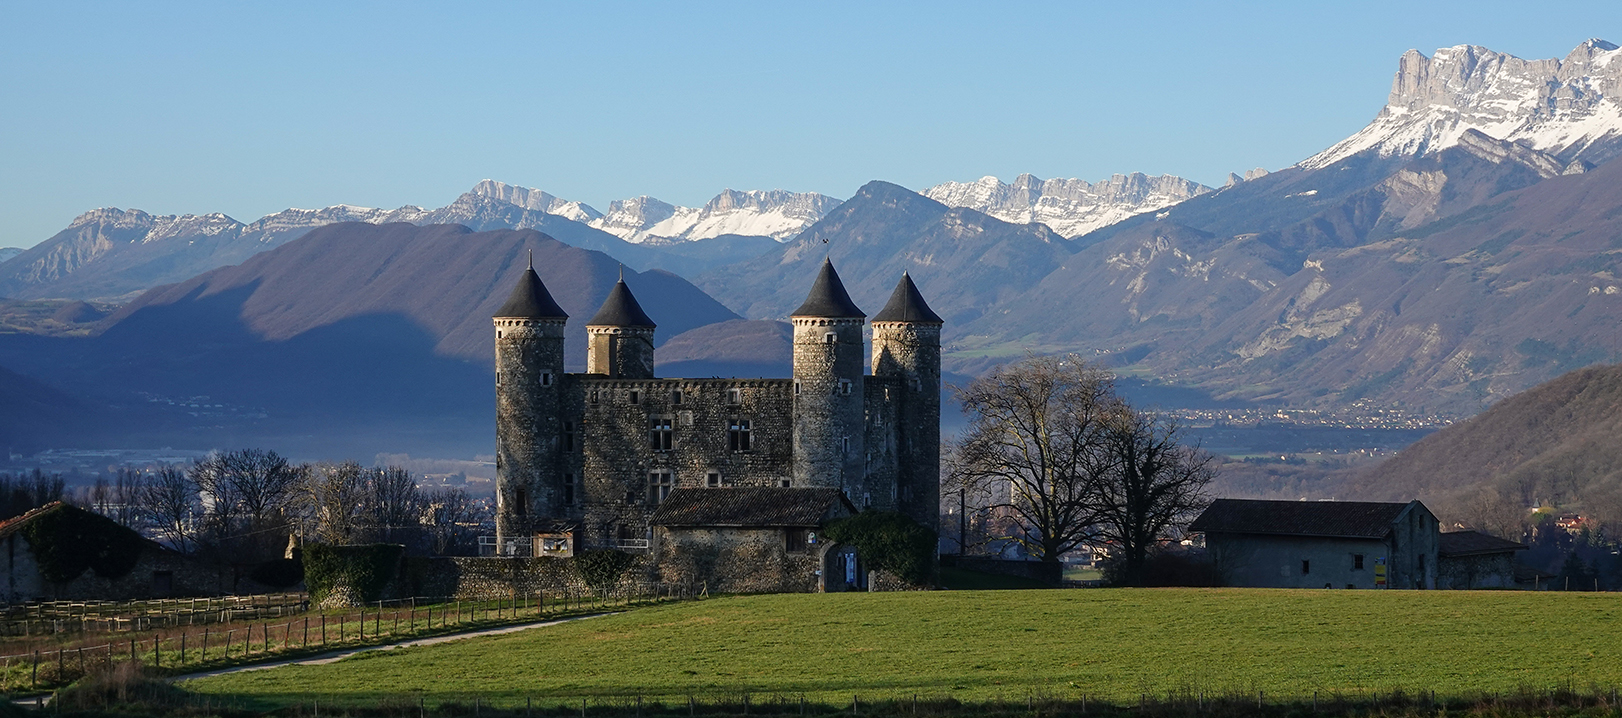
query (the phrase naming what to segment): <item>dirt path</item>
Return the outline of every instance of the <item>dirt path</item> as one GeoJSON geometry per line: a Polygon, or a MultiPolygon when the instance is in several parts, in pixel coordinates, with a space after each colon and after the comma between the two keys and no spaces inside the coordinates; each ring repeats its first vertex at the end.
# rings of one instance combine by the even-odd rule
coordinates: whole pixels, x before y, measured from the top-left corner
{"type": "Polygon", "coordinates": [[[615,612],[608,612],[540,622],[495,628],[491,628],[404,641],[396,643],[343,649],[307,657],[236,666],[176,676],[171,680],[182,681],[248,671],[265,670],[290,665],[319,665],[332,663],[347,657],[366,652],[396,648],[432,645],[469,638],[505,634],[609,615],[615,612]]]}

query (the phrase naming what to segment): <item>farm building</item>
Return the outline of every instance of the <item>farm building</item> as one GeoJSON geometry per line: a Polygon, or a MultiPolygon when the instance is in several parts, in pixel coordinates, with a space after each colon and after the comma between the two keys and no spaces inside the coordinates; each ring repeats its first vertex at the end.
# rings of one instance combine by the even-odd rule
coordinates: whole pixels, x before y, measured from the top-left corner
{"type": "Polygon", "coordinates": [[[1438,587],[1457,589],[1499,588],[1516,588],[1516,551],[1526,550],[1529,546],[1474,531],[1460,531],[1439,534],[1438,587]]]}
{"type": "Polygon", "coordinates": [[[709,591],[726,593],[839,591],[866,588],[867,574],[852,548],[826,542],[820,532],[828,522],[851,515],[857,511],[841,490],[828,488],[741,487],[709,489],[674,489],[649,519],[654,529],[652,553],[656,556],[660,575],[672,583],[704,583],[709,591]]]}
{"type": "Polygon", "coordinates": [[[162,546],[107,518],[61,502],[55,502],[0,523],[0,543],[4,543],[5,602],[44,600],[126,600],[181,596],[205,596],[225,594],[230,580],[221,570],[162,546]]]}
{"type": "Polygon", "coordinates": [[[1232,586],[1292,588],[1437,588],[1440,531],[1436,517],[1419,501],[1400,503],[1322,501],[1316,502],[1218,499],[1190,525],[1190,531],[1204,534],[1206,546],[1226,584],[1232,586]]]}

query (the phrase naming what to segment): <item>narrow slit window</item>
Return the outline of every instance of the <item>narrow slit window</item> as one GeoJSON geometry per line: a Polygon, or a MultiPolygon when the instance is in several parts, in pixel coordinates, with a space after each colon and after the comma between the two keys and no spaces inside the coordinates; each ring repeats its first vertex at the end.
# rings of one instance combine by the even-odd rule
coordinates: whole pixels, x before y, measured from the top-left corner
{"type": "Polygon", "coordinates": [[[563,479],[563,504],[570,506],[574,506],[577,501],[577,492],[575,475],[571,473],[565,473],[563,479]]]}
{"type": "Polygon", "coordinates": [[[543,372],[541,375],[541,382],[542,386],[551,386],[553,383],[553,375],[549,372],[543,372]]]}
{"type": "Polygon", "coordinates": [[[630,390],[628,396],[630,404],[635,405],[640,404],[641,394],[640,390],[630,390]]]}
{"type": "Polygon", "coordinates": [[[576,449],[576,426],[574,422],[570,421],[564,422],[563,443],[563,451],[567,453],[573,453],[576,449]]]}
{"type": "Polygon", "coordinates": [[[676,389],[671,391],[671,403],[674,405],[682,405],[684,398],[683,391],[679,389],[676,389]]]}
{"type": "Polygon", "coordinates": [[[740,405],[742,401],[741,389],[732,388],[727,390],[727,400],[730,405],[740,405]]]}
{"type": "Polygon", "coordinates": [[[1302,574],[1306,575],[1311,573],[1310,560],[1302,560],[1301,565],[1302,574]]]}

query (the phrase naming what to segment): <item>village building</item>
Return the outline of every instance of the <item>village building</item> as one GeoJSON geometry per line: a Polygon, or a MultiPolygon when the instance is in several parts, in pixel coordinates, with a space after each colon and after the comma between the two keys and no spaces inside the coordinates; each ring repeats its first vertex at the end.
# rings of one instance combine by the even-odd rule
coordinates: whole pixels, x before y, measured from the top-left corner
{"type": "Polygon", "coordinates": [[[1217,499],[1191,524],[1190,531],[1204,534],[1206,548],[1226,586],[1300,588],[1396,588],[1429,589],[1438,587],[1439,531],[1437,518],[1418,500],[1404,503],[1327,501],[1277,501],[1217,499]]]}
{"type": "Polygon", "coordinates": [[[1438,582],[1440,588],[1457,589],[1518,588],[1516,577],[1516,552],[1529,549],[1527,545],[1474,531],[1443,532],[1439,537],[1438,582]]]}
{"type": "Polygon", "coordinates": [[[103,516],[58,501],[0,523],[0,542],[4,547],[4,600],[8,603],[48,600],[132,600],[184,596],[209,596],[226,594],[231,583],[228,571],[163,546],[103,516]]]}
{"type": "Polygon", "coordinates": [[[497,547],[503,555],[570,555],[582,550],[612,548],[654,557],[665,582],[705,581],[782,587],[761,590],[834,590],[846,582],[825,582],[829,557],[846,549],[810,540],[820,523],[853,510],[895,510],[934,530],[938,522],[941,319],[930,309],[911,278],[903,273],[887,305],[873,318],[871,355],[864,343],[865,314],[851,299],[831,262],[824,261],[804,302],[793,314],[792,378],[655,378],[655,323],[622,279],[587,324],[586,372],[564,372],[564,328],[568,320],[531,266],[495,315],[497,423],[497,547]]]}

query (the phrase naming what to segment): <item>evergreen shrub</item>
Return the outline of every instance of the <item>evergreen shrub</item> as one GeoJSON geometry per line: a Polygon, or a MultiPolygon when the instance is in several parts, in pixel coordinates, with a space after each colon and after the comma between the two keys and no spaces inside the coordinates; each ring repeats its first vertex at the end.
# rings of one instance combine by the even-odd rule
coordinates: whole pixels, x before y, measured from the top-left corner
{"type": "Polygon", "coordinates": [[[830,540],[855,546],[860,556],[870,567],[888,571],[915,585],[932,585],[938,556],[937,534],[902,514],[894,512],[866,511],[831,523],[824,529],[824,536],[830,540]]]}

